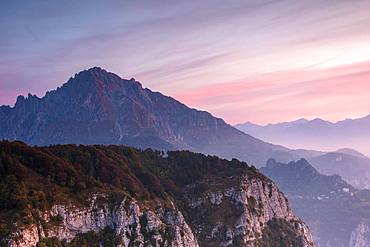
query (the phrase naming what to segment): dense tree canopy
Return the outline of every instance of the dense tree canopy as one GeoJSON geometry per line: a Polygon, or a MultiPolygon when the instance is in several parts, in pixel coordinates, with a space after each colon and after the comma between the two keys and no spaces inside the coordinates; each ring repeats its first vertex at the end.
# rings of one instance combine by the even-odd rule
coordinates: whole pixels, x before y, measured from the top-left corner
{"type": "Polygon", "coordinates": [[[206,176],[211,177],[215,174],[227,176],[234,174],[236,169],[242,172],[248,172],[259,175],[254,168],[248,167],[246,163],[235,160],[229,161],[212,156],[207,156],[186,151],[171,151],[166,153],[149,149],[143,150],[122,146],[108,146],[58,145],[47,147],[31,147],[21,142],[14,142],[2,141],[0,145],[0,234],[6,234],[9,229],[9,217],[15,222],[32,223],[32,210],[37,209],[43,210],[51,207],[56,201],[63,202],[86,203],[90,192],[101,192],[110,194],[112,198],[119,198],[123,195],[131,196],[142,202],[156,200],[166,201],[172,198],[178,198],[181,193],[183,186],[197,181],[206,176]]]}

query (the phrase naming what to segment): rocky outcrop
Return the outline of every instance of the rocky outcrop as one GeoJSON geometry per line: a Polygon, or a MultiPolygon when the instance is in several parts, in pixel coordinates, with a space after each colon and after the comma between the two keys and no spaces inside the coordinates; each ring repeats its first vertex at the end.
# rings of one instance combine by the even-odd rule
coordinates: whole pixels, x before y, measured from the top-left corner
{"type": "MultiPolygon", "coordinates": [[[[56,238],[61,241],[71,242],[78,234],[87,233],[91,231],[98,232],[106,228],[112,229],[120,242],[121,246],[130,246],[134,243],[138,246],[171,246],[194,247],[199,246],[197,238],[200,240],[201,246],[259,246],[259,242],[268,223],[274,219],[282,219],[293,225],[297,235],[301,239],[302,245],[297,246],[313,247],[314,243],[309,230],[305,224],[295,216],[290,208],[286,199],[271,181],[266,185],[263,181],[246,177],[240,182],[240,186],[231,186],[224,189],[219,189],[224,186],[215,186],[214,191],[208,191],[198,196],[193,197],[192,190],[197,189],[197,185],[189,186],[187,205],[191,228],[186,221],[181,212],[174,207],[170,209],[161,206],[155,210],[142,206],[135,201],[127,198],[114,207],[108,203],[98,203],[100,195],[95,195],[92,199],[89,207],[78,207],[71,205],[54,205],[51,210],[44,212],[39,212],[38,220],[30,226],[18,229],[11,237],[8,247],[25,247],[36,246],[38,242],[46,238],[56,238]]],[[[352,245],[357,247],[362,245],[352,245]]]]}
{"type": "Polygon", "coordinates": [[[106,203],[101,205],[97,201],[97,196],[94,196],[89,207],[83,208],[74,207],[73,205],[55,205],[50,211],[44,212],[40,212],[39,221],[26,228],[20,229],[12,235],[8,247],[28,247],[35,246],[41,240],[45,238],[56,238],[61,241],[71,242],[78,234],[86,233],[91,231],[98,232],[108,227],[114,231],[122,246],[132,246],[135,242],[135,246],[176,246],[197,247],[198,243],[191,230],[185,221],[181,213],[174,208],[170,209],[162,207],[156,211],[139,205],[136,201],[125,199],[115,207],[106,203]],[[59,218],[61,222],[55,222],[55,218],[59,218]]]}
{"type": "Polygon", "coordinates": [[[196,234],[204,246],[258,246],[259,241],[262,237],[263,233],[269,222],[275,219],[281,219],[293,225],[297,235],[301,240],[301,245],[296,243],[296,246],[314,246],[313,239],[307,226],[293,214],[284,195],[280,192],[272,181],[248,177],[248,175],[243,177],[228,177],[219,183],[210,181],[212,189],[213,190],[198,194],[201,189],[201,184],[190,185],[187,192],[187,199],[190,215],[190,223],[195,229],[196,234]]]}
{"type": "Polygon", "coordinates": [[[61,241],[68,242],[72,246],[88,245],[93,247],[97,243],[103,246],[190,246],[200,246],[213,247],[220,246],[261,247],[274,246],[277,242],[281,246],[310,247],[314,246],[309,230],[303,222],[295,216],[290,208],[287,200],[272,181],[260,173],[257,169],[235,159],[230,161],[213,156],[207,156],[186,151],[172,151],[165,153],[152,150],[144,151],[122,146],[89,146],[63,145],[47,147],[31,147],[19,142],[0,142],[0,204],[1,208],[0,221],[0,245],[7,245],[11,247],[36,246],[59,246],[61,241]]]}

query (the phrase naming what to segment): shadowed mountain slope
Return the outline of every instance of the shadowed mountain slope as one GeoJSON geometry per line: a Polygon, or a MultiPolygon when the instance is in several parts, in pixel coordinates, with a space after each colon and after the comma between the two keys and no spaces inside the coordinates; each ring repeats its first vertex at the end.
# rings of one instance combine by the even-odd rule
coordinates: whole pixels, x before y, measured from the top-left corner
{"type": "Polygon", "coordinates": [[[158,149],[185,149],[210,154],[214,154],[227,158],[238,158],[259,166],[263,165],[269,158],[273,157],[283,161],[289,161],[296,158],[305,157],[305,151],[296,152],[283,147],[266,143],[240,131],[226,123],[222,119],[214,117],[208,112],[192,109],[172,98],[142,87],[140,83],[133,79],[125,80],[114,74],[97,67],[78,73],[61,87],[49,92],[42,98],[32,95],[27,97],[19,96],[14,107],[0,106],[0,139],[15,140],[20,140],[33,145],[66,144],[70,143],[81,144],[123,144],[143,148],[150,147],[158,149]]]}

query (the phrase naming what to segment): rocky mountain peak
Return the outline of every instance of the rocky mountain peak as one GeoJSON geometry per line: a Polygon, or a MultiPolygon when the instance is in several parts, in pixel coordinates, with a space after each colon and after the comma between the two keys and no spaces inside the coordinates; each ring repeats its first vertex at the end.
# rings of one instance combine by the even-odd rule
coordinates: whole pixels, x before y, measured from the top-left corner
{"type": "Polygon", "coordinates": [[[98,67],[94,67],[86,70],[84,70],[78,73],[73,77],[65,84],[62,86],[65,86],[71,84],[79,84],[86,85],[90,87],[98,85],[107,85],[111,84],[115,81],[117,81],[120,79],[117,75],[110,73],[105,70],[98,67]]]}
{"type": "Polygon", "coordinates": [[[15,103],[16,107],[18,104],[18,106],[25,105],[27,101],[28,102],[31,104],[33,104],[40,100],[40,98],[35,95],[30,94],[29,92],[27,96],[28,97],[22,96],[24,95],[20,95],[17,97],[16,104],[15,103]]]}
{"type": "Polygon", "coordinates": [[[98,79],[103,79],[109,77],[118,77],[116,74],[108,72],[108,71],[100,67],[91,67],[93,68],[86,69],[79,72],[75,74],[74,78],[89,76],[94,77],[98,79]]]}
{"type": "Polygon", "coordinates": [[[268,158],[273,157],[284,162],[298,158],[294,151],[283,147],[269,144],[241,132],[226,123],[221,119],[214,117],[209,113],[192,109],[172,98],[142,87],[136,79],[123,79],[118,76],[99,67],[93,67],[76,74],[60,87],[48,93],[43,97],[31,103],[23,97],[18,98],[19,103],[10,109],[2,108],[0,112],[0,139],[15,140],[22,140],[29,144],[44,145],[59,143],[94,144],[125,144],[142,148],[147,147],[162,149],[186,149],[209,154],[216,154],[226,158],[238,158],[260,166],[264,164],[268,158]]]}
{"type": "Polygon", "coordinates": [[[116,74],[107,71],[99,67],[92,67],[92,68],[84,70],[78,73],[77,73],[64,84],[61,89],[67,89],[75,91],[78,93],[83,94],[83,92],[92,92],[96,93],[98,92],[102,93],[118,91],[124,91],[130,89],[141,90],[142,88],[141,83],[132,78],[129,80],[123,79],[116,74]]]}
{"type": "Polygon", "coordinates": [[[306,159],[303,159],[303,158],[297,161],[293,161],[288,164],[281,163],[272,158],[273,159],[269,159],[266,164],[266,168],[273,169],[286,169],[305,170],[305,172],[316,173],[318,174],[318,172],[310,165],[306,159]]]}
{"type": "Polygon", "coordinates": [[[17,96],[16,103],[16,105],[19,104],[17,105],[21,104],[26,100],[24,96],[22,95],[18,95],[20,96],[17,96]]]}
{"type": "Polygon", "coordinates": [[[102,68],[97,66],[95,66],[86,70],[87,71],[90,73],[97,74],[97,75],[102,74],[109,74],[109,72],[102,68]]]}
{"type": "Polygon", "coordinates": [[[343,187],[347,191],[352,192],[356,190],[353,187],[342,180],[340,176],[336,175],[328,176],[320,174],[308,161],[304,159],[290,162],[286,164],[278,162],[272,163],[271,159],[266,165],[266,167],[262,167],[260,170],[267,176],[278,182],[279,187],[285,192],[289,194],[297,192],[317,196],[324,194],[331,194],[332,191],[338,191],[343,192],[343,187]]]}

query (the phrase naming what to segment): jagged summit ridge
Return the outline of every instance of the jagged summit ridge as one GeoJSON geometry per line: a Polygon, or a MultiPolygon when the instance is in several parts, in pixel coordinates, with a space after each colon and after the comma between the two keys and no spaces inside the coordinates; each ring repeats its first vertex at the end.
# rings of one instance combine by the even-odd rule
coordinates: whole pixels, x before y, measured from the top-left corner
{"type": "Polygon", "coordinates": [[[93,90],[107,91],[122,90],[123,86],[127,88],[131,87],[135,88],[136,87],[142,89],[142,84],[134,78],[129,79],[122,79],[117,75],[106,70],[100,67],[91,67],[93,68],[86,69],[77,73],[66,82],[61,87],[57,87],[55,90],[47,91],[44,97],[39,97],[35,94],[28,93],[26,96],[20,95],[17,97],[15,105],[17,104],[22,104],[26,102],[36,101],[46,99],[57,92],[63,91],[64,90],[75,91],[75,94],[81,94],[85,91],[95,91],[93,90]]]}
{"type": "Polygon", "coordinates": [[[266,143],[240,131],[207,112],[193,109],[170,97],[143,87],[136,79],[125,80],[115,74],[98,67],[94,67],[78,73],[57,89],[49,92],[43,97],[32,96],[20,98],[14,107],[0,107],[0,139],[15,140],[20,140],[30,144],[41,145],[74,143],[79,144],[123,144],[143,148],[151,147],[157,149],[186,149],[198,152],[217,155],[227,158],[238,158],[258,166],[264,165],[268,158],[274,157],[280,161],[288,161],[302,157],[302,152],[298,154],[293,151],[283,147],[266,143]]]}
{"type": "Polygon", "coordinates": [[[61,89],[65,87],[69,87],[73,88],[77,90],[85,88],[87,90],[94,90],[94,89],[98,90],[107,91],[122,90],[122,88],[138,87],[138,88],[142,89],[141,83],[132,78],[129,80],[120,78],[119,76],[113,73],[107,71],[99,67],[92,67],[94,68],[87,69],[77,73],[66,82],[61,88],[61,89]]]}

